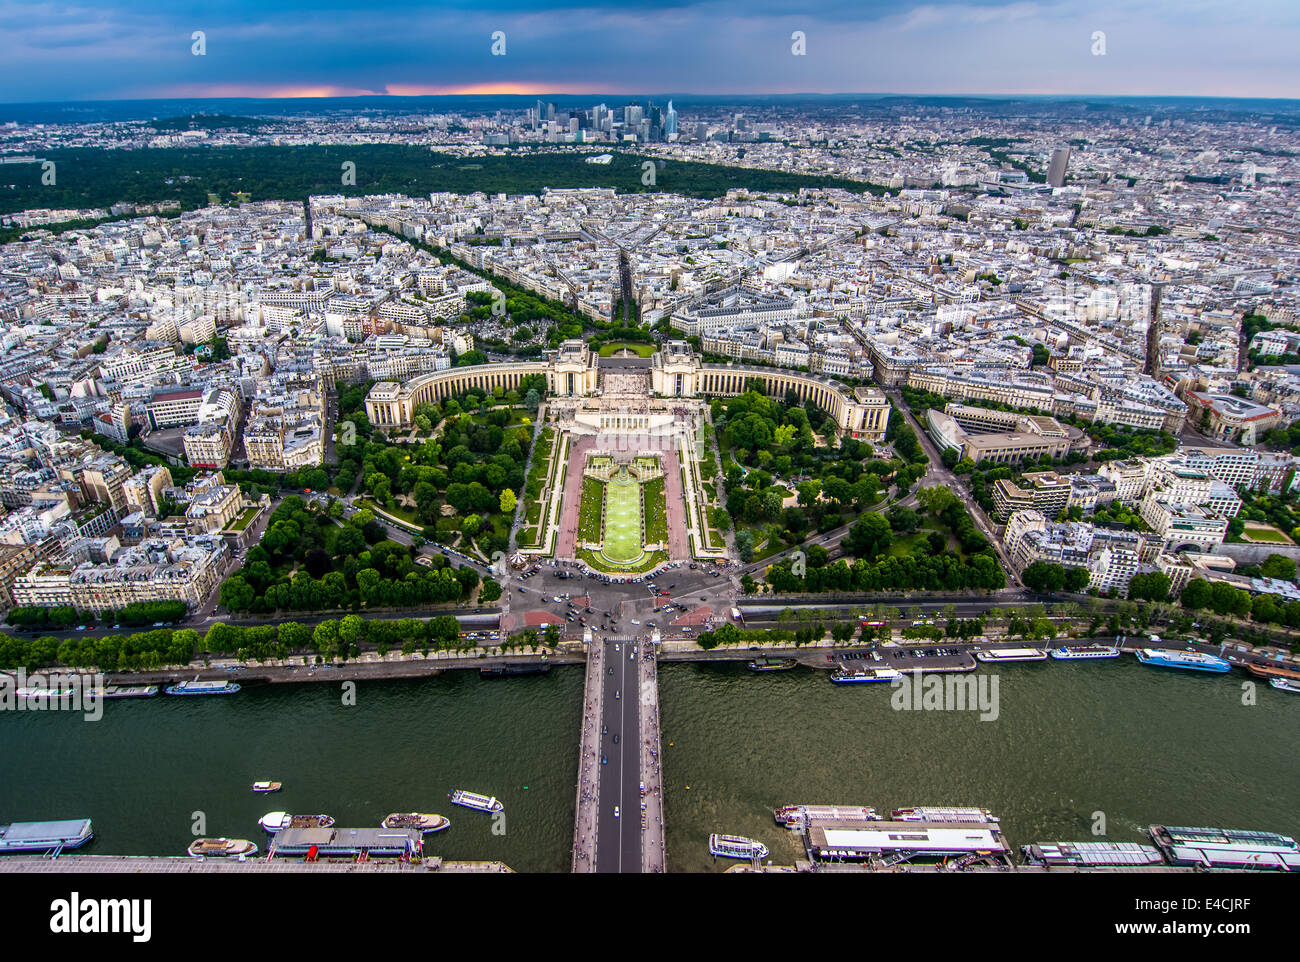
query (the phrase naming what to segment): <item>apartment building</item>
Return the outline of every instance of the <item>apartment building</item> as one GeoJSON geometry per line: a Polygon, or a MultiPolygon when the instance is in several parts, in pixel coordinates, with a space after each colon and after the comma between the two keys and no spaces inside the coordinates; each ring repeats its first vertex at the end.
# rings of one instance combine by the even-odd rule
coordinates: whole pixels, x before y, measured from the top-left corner
{"type": "Polygon", "coordinates": [[[999,520],[1006,520],[1015,511],[1035,510],[1050,518],[1054,518],[1069,506],[1072,492],[1071,480],[1051,471],[1039,472],[1028,472],[1023,475],[1023,484],[1017,484],[1007,479],[1000,479],[994,483],[992,494],[995,506],[994,515],[999,520]]]}
{"type": "Polygon", "coordinates": [[[122,547],[115,538],[82,540],[59,560],[40,561],[13,581],[11,592],[16,606],[52,607],[67,606],[97,612],[119,609],[133,602],[176,600],[193,607],[203,601],[217,583],[227,550],[219,537],[185,540],[148,539],[133,547],[122,547]]]}

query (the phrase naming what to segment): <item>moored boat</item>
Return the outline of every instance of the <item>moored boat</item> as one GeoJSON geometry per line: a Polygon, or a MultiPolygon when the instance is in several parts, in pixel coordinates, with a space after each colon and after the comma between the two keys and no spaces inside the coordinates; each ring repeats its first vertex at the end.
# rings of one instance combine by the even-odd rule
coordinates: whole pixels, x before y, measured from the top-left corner
{"type": "Polygon", "coordinates": [[[791,658],[770,659],[765,656],[760,656],[747,663],[748,670],[757,672],[768,671],[786,671],[797,667],[799,663],[797,659],[791,658]]]}
{"type": "Polygon", "coordinates": [[[1254,663],[1248,663],[1243,666],[1252,674],[1265,679],[1282,679],[1294,681],[1300,681],[1300,670],[1283,667],[1279,665],[1261,665],[1254,663]]]}
{"type": "Polygon", "coordinates": [[[279,791],[282,787],[282,783],[277,781],[255,781],[252,786],[252,791],[260,793],[267,793],[279,791]]]}
{"type": "Polygon", "coordinates": [[[891,817],[898,821],[950,822],[962,823],[983,824],[997,823],[1001,820],[987,809],[972,807],[945,807],[921,806],[901,808],[893,811],[891,817]]]}
{"type": "Polygon", "coordinates": [[[833,683],[842,684],[891,682],[902,677],[902,673],[896,669],[886,668],[864,668],[849,670],[837,670],[831,674],[830,679],[833,683]]]}
{"type": "Polygon", "coordinates": [[[806,819],[819,819],[849,822],[878,820],[878,816],[874,808],[859,806],[813,805],[787,805],[774,810],[773,814],[777,823],[792,829],[803,829],[806,819]]]}
{"type": "Polygon", "coordinates": [[[327,815],[294,815],[281,811],[268,813],[258,822],[263,829],[272,834],[288,828],[329,828],[335,824],[334,818],[327,815]]]}
{"type": "Polygon", "coordinates": [[[63,687],[49,688],[41,686],[24,686],[16,689],[14,694],[17,699],[27,702],[61,701],[75,697],[79,689],[63,687]]]}
{"type": "Polygon", "coordinates": [[[503,811],[503,804],[496,798],[462,790],[455,790],[449,793],[449,798],[452,804],[487,812],[495,813],[503,811]]]}
{"type": "Polygon", "coordinates": [[[715,833],[710,836],[709,844],[711,854],[715,856],[740,859],[766,858],[769,853],[768,849],[764,844],[749,838],[715,833]]]}
{"type": "Polygon", "coordinates": [[[1120,657],[1121,649],[1117,647],[1093,645],[1085,646],[1064,646],[1050,650],[1050,654],[1053,659],[1062,660],[1113,658],[1120,657]]]}
{"type": "Polygon", "coordinates": [[[417,829],[425,834],[433,833],[447,828],[450,824],[449,819],[438,814],[416,813],[392,813],[383,820],[381,827],[388,829],[417,829]]]}
{"type": "Polygon", "coordinates": [[[1033,648],[1005,648],[1001,649],[991,649],[979,651],[976,655],[977,660],[987,663],[1033,661],[1045,660],[1048,656],[1046,652],[1041,649],[1033,648]]]}
{"type": "Polygon", "coordinates": [[[238,683],[218,681],[204,681],[193,680],[178,683],[165,688],[164,692],[169,695],[223,695],[237,693],[241,687],[238,683]]]}
{"type": "Polygon", "coordinates": [[[159,686],[153,685],[141,685],[127,686],[109,685],[96,690],[98,697],[109,699],[123,698],[152,697],[159,693],[159,686]]]}
{"type": "Polygon", "coordinates": [[[1153,847],[1129,842],[1058,842],[1054,843],[1038,843],[1022,846],[1021,850],[1024,864],[1033,866],[1106,867],[1128,867],[1164,864],[1164,859],[1159,850],[1153,847]]]}
{"type": "Polygon", "coordinates": [[[1172,649],[1143,648],[1136,651],[1136,656],[1142,663],[1157,667],[1178,668],[1219,673],[1226,673],[1232,667],[1229,662],[1219,657],[1192,650],[1181,651],[1172,649]]]}
{"type": "Polygon", "coordinates": [[[93,838],[91,819],[80,819],[32,822],[16,822],[6,825],[0,825],[0,854],[27,852],[40,852],[80,848],[93,838]]]}
{"type": "Polygon", "coordinates": [[[249,840],[223,838],[204,838],[195,840],[187,849],[188,854],[194,858],[243,858],[255,855],[259,848],[249,840]]]}
{"type": "Polygon", "coordinates": [[[1270,686],[1283,691],[1300,694],[1300,682],[1292,679],[1275,677],[1269,680],[1270,686]]]}

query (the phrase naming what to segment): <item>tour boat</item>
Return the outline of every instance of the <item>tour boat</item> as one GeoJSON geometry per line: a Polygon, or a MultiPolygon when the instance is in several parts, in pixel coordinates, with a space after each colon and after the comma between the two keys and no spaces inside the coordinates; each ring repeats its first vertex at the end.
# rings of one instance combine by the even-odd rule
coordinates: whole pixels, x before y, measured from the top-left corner
{"type": "Polygon", "coordinates": [[[1142,663],[1158,667],[1180,668],[1218,673],[1227,673],[1232,665],[1224,659],[1197,651],[1181,651],[1170,649],[1144,648],[1136,651],[1136,656],[1142,663]]]}
{"type": "Polygon", "coordinates": [[[1286,678],[1271,678],[1270,683],[1271,687],[1287,692],[1300,694],[1300,682],[1286,678]]]}
{"type": "Polygon", "coordinates": [[[987,663],[1033,661],[1045,660],[1048,656],[1045,651],[1035,648],[1006,648],[1004,649],[992,649],[979,651],[976,655],[977,660],[987,663]]]}
{"type": "Polygon", "coordinates": [[[238,683],[218,681],[202,681],[195,680],[182,682],[164,688],[165,693],[169,695],[223,695],[237,693],[241,687],[238,683]]]}
{"type": "Polygon", "coordinates": [[[293,828],[331,828],[336,822],[330,815],[293,815],[281,811],[269,813],[262,818],[259,823],[263,829],[272,834],[284,829],[293,828]]]}
{"type": "Polygon", "coordinates": [[[78,819],[32,822],[16,822],[0,826],[0,854],[57,851],[80,848],[93,838],[91,819],[78,819]]]}
{"type": "Polygon", "coordinates": [[[760,842],[744,837],[719,834],[714,833],[710,837],[709,843],[711,855],[739,859],[766,858],[769,853],[768,848],[760,842]]]}
{"type": "Polygon", "coordinates": [[[110,685],[95,690],[98,696],[107,699],[123,698],[152,697],[157,695],[160,689],[155,685],[120,686],[110,685]]]}
{"type": "Polygon", "coordinates": [[[787,805],[774,810],[774,817],[777,823],[791,829],[803,829],[806,819],[861,822],[879,820],[875,808],[855,806],[817,805],[787,805]]]}
{"type": "Polygon", "coordinates": [[[449,793],[451,803],[481,811],[496,813],[503,811],[503,804],[494,797],[490,797],[475,793],[461,790],[455,790],[449,793]]]}
{"type": "Polygon", "coordinates": [[[186,850],[191,857],[200,859],[209,858],[243,858],[255,855],[259,848],[250,841],[242,839],[216,838],[204,838],[195,840],[186,850]]]}
{"type": "Polygon", "coordinates": [[[392,813],[383,820],[381,827],[388,829],[417,829],[423,833],[428,834],[443,830],[450,825],[449,819],[438,814],[410,813],[392,813]]]}
{"type": "Polygon", "coordinates": [[[851,670],[838,670],[832,673],[830,677],[831,681],[838,684],[886,682],[891,682],[902,677],[902,673],[896,669],[884,668],[866,668],[851,670]]]}
{"type": "Polygon", "coordinates": [[[1051,650],[1050,654],[1053,659],[1062,660],[1091,659],[1120,657],[1121,649],[1117,647],[1093,645],[1087,646],[1065,646],[1051,650]]]}
{"type": "Polygon", "coordinates": [[[282,783],[277,781],[255,781],[252,786],[252,791],[260,793],[267,793],[279,791],[282,787],[282,783]]]}
{"type": "Polygon", "coordinates": [[[986,824],[1000,822],[999,818],[986,809],[970,807],[927,807],[923,806],[902,808],[894,810],[891,816],[894,821],[950,822],[986,824]]]}

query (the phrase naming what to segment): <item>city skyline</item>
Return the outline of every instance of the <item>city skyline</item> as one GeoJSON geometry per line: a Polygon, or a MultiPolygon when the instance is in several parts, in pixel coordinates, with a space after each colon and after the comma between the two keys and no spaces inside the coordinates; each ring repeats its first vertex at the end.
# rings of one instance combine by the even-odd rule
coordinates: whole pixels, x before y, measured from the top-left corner
{"type": "Polygon", "coordinates": [[[455,0],[432,7],[394,0],[367,9],[363,25],[336,1],[279,4],[272,12],[244,2],[209,11],[203,4],[111,4],[90,10],[15,0],[0,7],[0,27],[9,39],[10,57],[0,72],[0,103],[188,97],[305,97],[445,94],[622,96],[650,89],[686,91],[703,95],[822,94],[885,91],[914,95],[1041,96],[1210,96],[1287,98],[1300,96],[1291,54],[1300,44],[1300,11],[1280,0],[1255,4],[1249,22],[1221,3],[1180,4],[1157,0],[1074,11],[1060,3],[930,2],[822,3],[813,11],[792,13],[771,3],[672,5],[586,3],[544,8],[525,2],[506,2],[489,11],[455,0]]]}

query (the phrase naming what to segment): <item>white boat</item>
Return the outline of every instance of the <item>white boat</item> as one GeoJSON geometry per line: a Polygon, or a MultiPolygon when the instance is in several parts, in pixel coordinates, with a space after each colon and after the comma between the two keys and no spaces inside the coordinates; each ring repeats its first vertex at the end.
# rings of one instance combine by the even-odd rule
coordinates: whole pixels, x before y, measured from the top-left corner
{"type": "Polygon", "coordinates": [[[769,852],[768,848],[758,841],[744,837],[719,834],[710,835],[709,845],[711,854],[715,856],[748,860],[756,858],[760,859],[768,857],[769,852]]]}
{"type": "Polygon", "coordinates": [[[833,683],[843,684],[892,682],[902,677],[902,673],[896,669],[886,668],[862,668],[850,670],[837,670],[831,674],[830,679],[833,683]]]}
{"type": "Polygon", "coordinates": [[[1120,656],[1122,650],[1117,647],[1093,645],[1086,646],[1065,646],[1054,649],[1050,652],[1052,659],[1063,660],[1093,659],[1102,658],[1115,658],[1120,656]]]}
{"type": "Polygon", "coordinates": [[[454,804],[486,812],[497,813],[503,811],[503,804],[494,797],[485,796],[476,793],[460,790],[455,790],[449,793],[449,799],[454,804]]]}
{"type": "Polygon", "coordinates": [[[1172,649],[1142,648],[1135,653],[1140,662],[1157,667],[1178,668],[1216,673],[1227,673],[1231,668],[1231,663],[1224,659],[1194,650],[1181,651],[1172,649]]]}
{"type": "Polygon", "coordinates": [[[414,813],[392,813],[383,820],[381,827],[388,829],[416,829],[425,834],[433,833],[449,827],[450,823],[449,819],[438,814],[414,813]]]}
{"type": "Polygon", "coordinates": [[[91,840],[93,833],[90,818],[37,822],[16,822],[0,826],[0,854],[30,852],[58,851],[79,848],[91,840]]]}
{"type": "Polygon", "coordinates": [[[188,847],[187,852],[191,857],[200,859],[209,858],[236,858],[240,859],[255,855],[259,848],[250,841],[243,839],[232,839],[224,838],[211,838],[197,839],[188,847]]]}
{"type": "Polygon", "coordinates": [[[859,806],[811,805],[788,805],[774,810],[774,817],[777,823],[792,829],[803,829],[806,820],[812,819],[851,822],[873,821],[879,818],[874,808],[859,806]]]}
{"type": "Polygon", "coordinates": [[[1271,687],[1287,692],[1300,694],[1300,682],[1291,679],[1275,677],[1269,680],[1271,687]]]}
{"type": "Polygon", "coordinates": [[[1006,648],[979,651],[976,655],[977,660],[988,663],[1007,662],[1034,661],[1045,660],[1048,656],[1045,651],[1035,648],[1006,648]]]}
{"type": "Polygon", "coordinates": [[[253,791],[259,793],[267,793],[279,791],[282,787],[282,783],[277,781],[255,781],[252,786],[253,791]]]}
{"type": "Polygon", "coordinates": [[[237,693],[241,687],[238,683],[218,681],[204,681],[192,680],[165,687],[164,692],[168,695],[220,695],[237,693]]]}
{"type": "Polygon", "coordinates": [[[997,823],[1001,820],[987,809],[971,807],[933,807],[921,806],[902,808],[893,811],[891,817],[898,821],[951,822],[981,824],[997,823]]]}
{"type": "Polygon", "coordinates": [[[328,828],[334,826],[335,820],[329,815],[312,815],[306,816],[294,815],[281,811],[269,813],[262,818],[259,823],[264,830],[272,834],[288,828],[328,828]]]}

